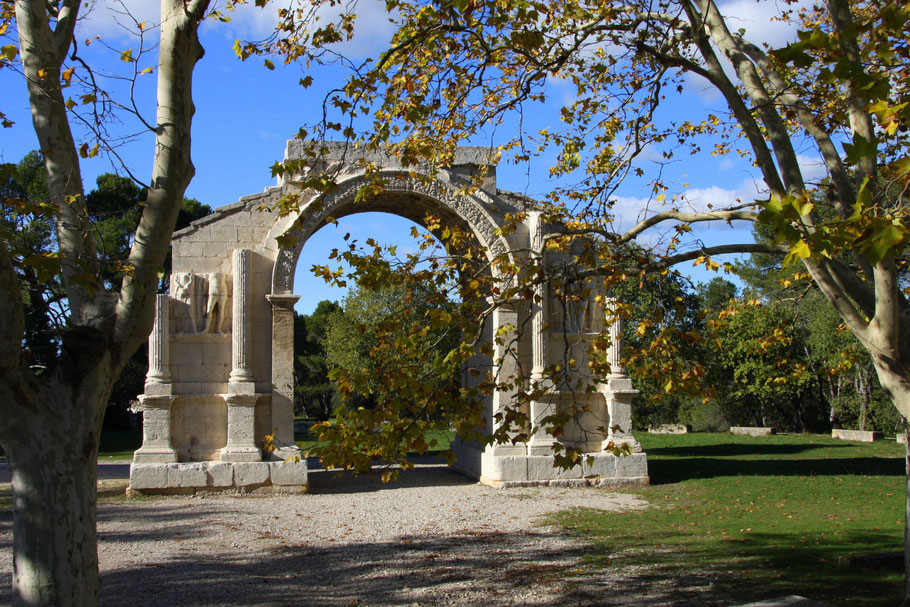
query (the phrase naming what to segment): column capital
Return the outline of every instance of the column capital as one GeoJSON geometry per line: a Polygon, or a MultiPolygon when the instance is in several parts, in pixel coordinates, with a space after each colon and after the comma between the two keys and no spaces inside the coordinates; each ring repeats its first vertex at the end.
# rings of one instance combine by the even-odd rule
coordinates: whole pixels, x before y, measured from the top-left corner
{"type": "Polygon", "coordinates": [[[300,296],[295,294],[266,294],[266,299],[272,304],[273,308],[277,308],[292,309],[295,304],[299,301],[300,296]]]}

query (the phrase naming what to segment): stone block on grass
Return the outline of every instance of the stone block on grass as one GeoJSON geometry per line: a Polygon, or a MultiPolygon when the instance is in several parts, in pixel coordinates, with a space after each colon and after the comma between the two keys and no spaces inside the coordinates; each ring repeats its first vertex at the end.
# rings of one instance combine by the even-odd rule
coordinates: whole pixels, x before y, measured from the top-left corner
{"type": "Polygon", "coordinates": [[[765,427],[731,427],[729,431],[732,434],[737,435],[759,437],[775,435],[775,428],[765,427]]]}

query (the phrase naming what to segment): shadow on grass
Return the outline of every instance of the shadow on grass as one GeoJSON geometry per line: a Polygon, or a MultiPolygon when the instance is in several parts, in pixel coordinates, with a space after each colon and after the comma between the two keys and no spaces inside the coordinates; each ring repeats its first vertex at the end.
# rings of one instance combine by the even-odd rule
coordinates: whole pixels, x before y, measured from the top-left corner
{"type": "Polygon", "coordinates": [[[694,457],[671,459],[653,459],[649,461],[649,472],[652,484],[656,485],[677,483],[694,478],[710,478],[732,476],[835,476],[841,475],[882,476],[904,476],[904,463],[902,458],[890,458],[868,457],[828,459],[760,459],[756,460],[736,459],[726,459],[707,457],[694,457]]]}
{"type": "Polygon", "coordinates": [[[851,444],[804,444],[758,443],[751,442],[747,443],[728,443],[669,447],[652,447],[647,450],[648,454],[654,456],[690,456],[694,457],[707,456],[722,457],[745,456],[782,455],[793,455],[821,449],[834,449],[851,448],[851,444]]]}
{"type": "Polygon", "coordinates": [[[469,478],[441,464],[434,458],[427,457],[426,461],[418,462],[430,464],[401,472],[397,480],[389,483],[382,483],[381,477],[385,468],[377,466],[372,474],[359,474],[344,471],[319,469],[311,464],[308,476],[310,493],[323,494],[365,493],[404,488],[438,486],[458,486],[476,484],[475,480],[469,478]]]}
{"type": "MultiPolygon", "coordinates": [[[[700,586],[699,598],[690,604],[702,604],[701,598],[732,597],[739,603],[796,594],[834,605],[863,606],[887,606],[899,604],[903,581],[901,562],[892,570],[871,570],[860,567],[843,568],[838,565],[838,556],[900,551],[900,540],[893,535],[869,532],[850,534],[849,541],[827,546],[801,542],[797,534],[750,534],[747,540],[695,545],[682,533],[667,531],[660,544],[641,547],[641,537],[633,533],[614,536],[595,544],[603,547],[603,554],[589,559],[593,563],[625,572],[623,587],[632,589],[643,584],[669,585],[674,584],[691,591],[700,586]],[[643,567],[645,574],[634,573],[643,567]],[[680,552],[679,545],[685,545],[684,552],[680,552]]],[[[683,601],[674,604],[688,604],[683,601]]]]}

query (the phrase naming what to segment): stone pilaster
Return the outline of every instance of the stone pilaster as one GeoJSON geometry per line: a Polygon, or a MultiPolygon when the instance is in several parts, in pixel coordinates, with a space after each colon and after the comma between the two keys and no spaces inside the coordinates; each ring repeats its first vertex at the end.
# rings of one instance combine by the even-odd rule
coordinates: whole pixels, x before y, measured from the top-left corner
{"type": "Polygon", "coordinates": [[[281,460],[296,455],[298,450],[294,440],[294,306],[300,296],[289,294],[272,294],[266,296],[272,307],[272,381],[271,414],[272,425],[276,433],[276,439],[282,446],[275,455],[281,460]]]}
{"type": "MultiPolygon", "coordinates": [[[[502,343],[494,343],[494,356],[493,365],[495,382],[511,382],[518,376],[519,372],[517,357],[517,339],[518,313],[510,304],[506,304],[493,311],[493,338],[502,343]]],[[[492,417],[492,427],[494,431],[501,426],[501,422],[497,422],[495,418],[497,413],[504,413],[506,409],[515,404],[515,390],[504,390],[496,389],[492,396],[492,409],[489,413],[492,417]]],[[[501,444],[492,446],[492,452],[497,455],[508,454],[523,454],[527,453],[525,445],[517,445],[501,444]]]]}
{"type": "Polygon", "coordinates": [[[134,454],[133,461],[137,463],[172,463],[178,461],[177,454],[171,443],[170,410],[175,398],[174,396],[162,394],[156,395],[143,394],[139,395],[140,409],[143,414],[143,444],[134,454]]]}
{"type": "MultiPolygon", "coordinates": [[[[238,383],[253,382],[254,378],[250,359],[252,351],[250,310],[252,305],[251,280],[251,270],[252,252],[248,249],[235,249],[232,258],[233,280],[232,326],[232,369],[229,380],[231,384],[238,383]]],[[[233,388],[229,392],[236,392],[233,388]]],[[[237,390],[238,393],[246,390],[237,390]]]]}

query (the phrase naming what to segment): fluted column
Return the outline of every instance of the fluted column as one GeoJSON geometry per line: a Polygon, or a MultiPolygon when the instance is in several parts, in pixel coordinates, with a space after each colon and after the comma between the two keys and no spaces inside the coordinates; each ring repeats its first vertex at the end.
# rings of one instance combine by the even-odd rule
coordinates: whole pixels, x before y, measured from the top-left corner
{"type": "Polygon", "coordinates": [[[230,383],[252,382],[254,378],[251,366],[251,353],[250,308],[252,304],[251,289],[251,268],[252,252],[248,249],[236,249],[233,253],[232,261],[233,269],[232,340],[232,370],[229,379],[230,383]]]}
{"type": "Polygon", "coordinates": [[[620,379],[628,377],[621,360],[623,343],[622,342],[623,321],[617,310],[618,302],[614,297],[605,297],[604,304],[606,314],[611,317],[609,333],[610,339],[609,360],[611,372],[610,373],[610,379],[620,379]]]}
{"type": "Polygon", "coordinates": [[[177,455],[171,441],[171,407],[175,398],[172,394],[172,380],[169,367],[170,341],[171,337],[169,329],[170,303],[169,295],[159,293],[155,300],[155,315],[153,329],[149,339],[149,369],[146,380],[144,393],[138,396],[140,410],[143,414],[143,444],[134,454],[133,461],[137,463],[169,463],[177,461],[177,455]]]}
{"type": "MultiPolygon", "coordinates": [[[[532,380],[537,381],[542,379],[546,366],[547,342],[549,333],[545,330],[547,310],[547,284],[542,282],[534,285],[534,300],[532,304],[532,370],[531,374],[532,380]]],[[[544,239],[543,224],[539,212],[533,212],[529,214],[530,224],[530,242],[532,255],[541,266],[543,265],[543,253],[544,239]]]]}
{"type": "Polygon", "coordinates": [[[626,442],[634,452],[642,452],[641,446],[632,433],[632,400],[638,391],[633,389],[631,380],[627,374],[621,362],[622,340],[622,320],[618,312],[618,300],[609,296],[605,301],[606,314],[611,319],[610,330],[610,342],[609,359],[611,370],[606,387],[600,390],[604,396],[609,421],[607,426],[608,430],[605,445],[612,441],[616,446],[626,442]]]}
{"type": "Polygon", "coordinates": [[[149,369],[145,383],[154,384],[171,384],[171,377],[169,365],[170,345],[169,317],[170,309],[170,297],[166,294],[157,294],[155,301],[155,315],[153,328],[149,340],[149,369]]]}
{"type": "MultiPolygon", "coordinates": [[[[545,281],[534,285],[534,300],[531,307],[532,320],[532,361],[531,380],[536,388],[544,388],[544,376],[547,365],[547,348],[549,340],[549,332],[547,328],[548,300],[548,290],[545,281]]],[[[529,441],[528,450],[531,455],[547,455],[552,453],[553,437],[546,432],[540,421],[554,412],[555,395],[549,394],[533,399],[530,403],[530,419],[534,432],[529,441]]],[[[530,223],[529,227],[531,254],[542,267],[544,262],[544,225],[539,212],[530,212],[529,217],[530,223]]]]}
{"type": "Polygon", "coordinates": [[[234,462],[261,461],[261,452],[256,443],[255,422],[256,405],[259,399],[255,389],[254,375],[252,370],[251,317],[252,298],[251,275],[252,252],[248,249],[235,249],[232,258],[233,282],[232,321],[232,369],[229,379],[228,394],[224,396],[227,407],[227,444],[221,451],[221,460],[234,462]]]}

